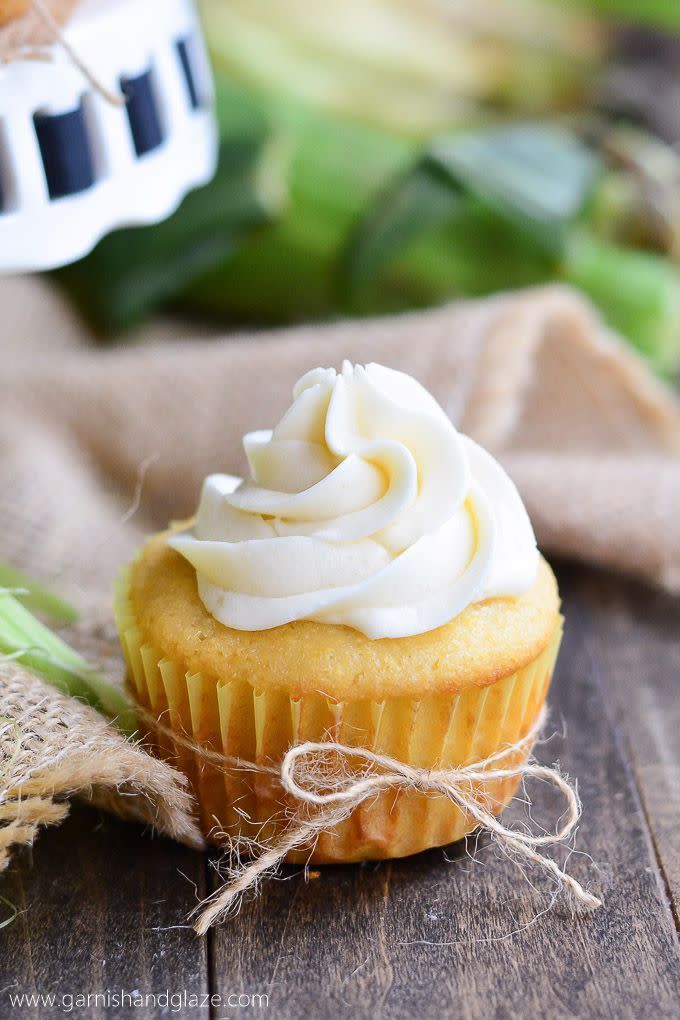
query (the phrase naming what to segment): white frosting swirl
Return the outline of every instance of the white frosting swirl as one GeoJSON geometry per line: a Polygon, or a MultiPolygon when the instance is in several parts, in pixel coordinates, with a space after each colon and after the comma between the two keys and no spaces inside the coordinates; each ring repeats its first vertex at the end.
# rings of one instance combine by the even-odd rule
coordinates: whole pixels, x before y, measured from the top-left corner
{"type": "Polygon", "coordinates": [[[494,596],[518,596],[530,589],[536,577],[538,553],[530,521],[513,483],[494,459],[470,439],[458,433],[435,399],[410,376],[378,365],[354,366],[346,362],[339,374],[333,369],[314,369],[296,383],[293,403],[274,430],[252,432],[243,439],[252,477],[246,480],[219,474],[206,478],[194,527],[167,540],[196,568],[199,594],[207,610],[225,626],[245,631],[264,630],[301,619],[351,626],[373,639],[421,634],[449,622],[469,604],[494,596]]]}

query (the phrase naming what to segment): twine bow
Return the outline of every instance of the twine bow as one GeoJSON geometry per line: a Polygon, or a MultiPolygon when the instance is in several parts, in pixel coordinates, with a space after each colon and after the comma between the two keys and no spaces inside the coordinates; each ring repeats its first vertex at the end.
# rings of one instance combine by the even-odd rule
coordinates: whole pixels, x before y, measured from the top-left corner
{"type": "Polygon", "coordinates": [[[389,756],[332,741],[306,742],[290,748],[278,769],[219,756],[223,764],[231,762],[233,767],[264,774],[278,773],[282,787],[299,808],[276,842],[248,864],[235,867],[225,885],[196,907],[195,932],[202,934],[237,907],[243,894],[256,886],[265,875],[274,871],[291,851],[310,845],[323,832],[330,831],[350,816],[360,804],[386,790],[413,790],[445,796],[492,836],[503,849],[542,867],[579,902],[590,908],[600,907],[601,901],[586,890],[554,861],[538,852],[537,847],[566,843],[581,816],[581,805],[576,791],[556,769],[542,766],[530,760],[502,767],[512,755],[528,753],[545,721],[544,709],[532,728],[522,740],[478,762],[451,769],[424,769],[411,766],[389,756]],[[554,833],[535,835],[503,825],[487,806],[484,785],[494,780],[526,778],[540,778],[551,784],[564,796],[566,803],[565,818],[554,833]],[[362,769],[349,766],[358,759],[366,763],[362,769]]]}

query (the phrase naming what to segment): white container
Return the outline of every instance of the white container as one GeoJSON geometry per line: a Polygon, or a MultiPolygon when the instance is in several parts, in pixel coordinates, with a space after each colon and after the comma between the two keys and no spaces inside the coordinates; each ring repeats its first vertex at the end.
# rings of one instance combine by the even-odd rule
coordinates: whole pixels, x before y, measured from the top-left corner
{"type": "Polygon", "coordinates": [[[192,0],[83,0],[63,32],[69,44],[103,87],[117,93],[123,88],[128,102],[115,107],[90,85],[57,42],[52,47],[50,61],[23,60],[0,66],[0,273],[52,269],[84,256],[102,236],[114,228],[157,222],[171,214],[189,190],[210,180],[215,171],[218,145],[210,72],[192,0]]]}

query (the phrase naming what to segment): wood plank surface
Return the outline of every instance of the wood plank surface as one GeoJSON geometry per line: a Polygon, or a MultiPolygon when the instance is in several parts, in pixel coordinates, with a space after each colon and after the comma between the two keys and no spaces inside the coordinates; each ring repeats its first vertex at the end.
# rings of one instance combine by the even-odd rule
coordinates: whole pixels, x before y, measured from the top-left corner
{"type": "MultiPolygon", "coordinates": [[[[202,855],[168,841],[144,834],[140,826],[127,825],[90,808],[78,805],[62,828],[41,834],[32,851],[21,851],[0,885],[0,892],[21,911],[13,924],[0,932],[0,1017],[36,1018],[65,1015],[64,1010],[44,1004],[12,1010],[10,996],[16,992],[76,995],[80,993],[114,993],[171,989],[208,990],[206,943],[191,936],[185,926],[186,915],[195,903],[194,882],[202,892],[205,870],[202,855]]],[[[161,1012],[134,1008],[129,1002],[119,1006],[111,999],[112,1007],[93,1001],[83,1012],[75,1009],[69,1015],[90,1018],[141,1018],[161,1016],[161,1012]]],[[[195,1015],[207,1018],[205,1009],[195,1015]]]]}
{"type": "MultiPolygon", "coordinates": [[[[606,900],[601,911],[572,915],[568,900],[551,903],[551,884],[532,870],[529,885],[519,868],[483,839],[403,861],[324,869],[306,883],[297,869],[286,869],[284,881],[270,882],[237,918],[200,940],[181,924],[208,876],[207,858],[80,807],[63,828],[42,834],[31,856],[20,854],[0,888],[23,912],[0,936],[0,1017],[10,1016],[7,986],[20,991],[185,990],[193,994],[219,993],[223,1003],[208,1010],[196,1005],[174,1015],[169,1010],[100,1008],[74,1015],[125,1018],[166,1016],[211,1017],[256,1015],[301,1020],[340,1016],[428,1020],[432,1018],[677,1018],[680,1000],[677,933],[671,898],[678,893],[678,701],[680,604],[634,584],[566,565],[559,572],[567,620],[565,639],[551,698],[553,728],[567,730],[538,750],[543,762],[559,758],[565,770],[578,779],[585,810],[576,845],[593,856],[571,855],[568,870],[606,900]],[[269,1006],[227,1007],[229,994],[266,994],[269,1006]]],[[[547,787],[531,787],[537,819],[553,818],[556,801],[547,787]]],[[[16,1016],[64,1015],[39,1009],[16,1012],[16,1016]]]]}
{"type": "Polygon", "coordinates": [[[655,847],[671,900],[676,923],[680,929],[680,599],[600,572],[579,570],[570,574],[570,588],[574,597],[574,615],[579,612],[579,625],[591,657],[594,673],[601,685],[613,719],[625,743],[655,847]]]}

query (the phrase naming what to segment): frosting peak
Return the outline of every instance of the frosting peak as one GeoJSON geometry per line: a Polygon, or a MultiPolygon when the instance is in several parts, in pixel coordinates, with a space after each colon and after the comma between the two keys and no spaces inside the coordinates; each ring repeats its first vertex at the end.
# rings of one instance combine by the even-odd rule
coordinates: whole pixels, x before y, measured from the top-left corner
{"type": "Polygon", "coordinates": [[[350,626],[373,638],[398,637],[427,632],[449,621],[471,603],[493,596],[518,596],[530,588],[536,576],[538,553],[529,519],[514,484],[490,455],[456,430],[434,398],[412,377],[376,364],[354,366],[345,361],[341,371],[317,368],[303,376],[293,389],[293,403],[273,431],[256,431],[243,438],[251,478],[213,475],[206,478],[193,530],[172,536],[168,542],[196,567],[199,594],[209,612],[224,625],[241,630],[262,630],[303,619],[350,626]]]}

